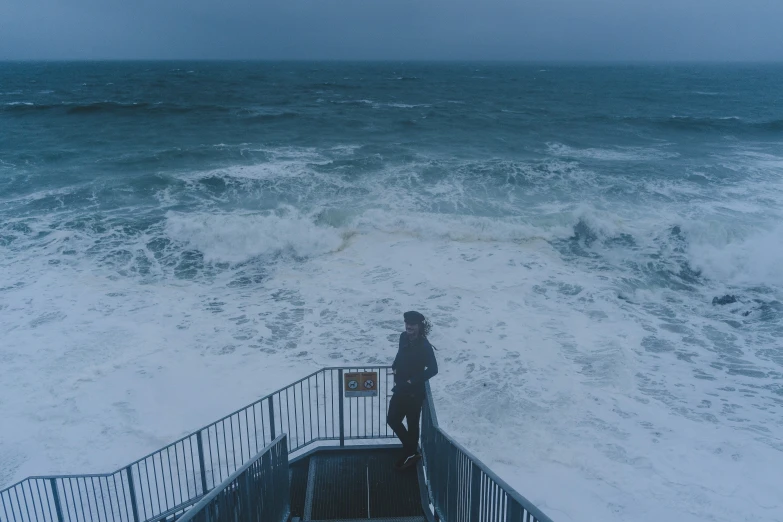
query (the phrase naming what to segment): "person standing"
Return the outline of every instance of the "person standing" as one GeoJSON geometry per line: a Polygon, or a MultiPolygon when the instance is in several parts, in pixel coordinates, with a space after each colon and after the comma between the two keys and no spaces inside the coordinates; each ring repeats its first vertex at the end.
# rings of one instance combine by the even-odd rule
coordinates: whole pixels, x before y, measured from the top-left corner
{"type": "Polygon", "coordinates": [[[427,338],[431,325],[421,313],[414,311],[404,312],[405,331],[400,335],[398,351],[392,366],[395,386],[393,388],[387,416],[387,423],[403,444],[403,455],[394,465],[399,469],[406,469],[416,464],[421,457],[418,449],[420,416],[425,394],[425,382],[438,373],[438,368],[433,348],[427,338]],[[403,419],[407,420],[407,430],[403,423],[403,419]]]}

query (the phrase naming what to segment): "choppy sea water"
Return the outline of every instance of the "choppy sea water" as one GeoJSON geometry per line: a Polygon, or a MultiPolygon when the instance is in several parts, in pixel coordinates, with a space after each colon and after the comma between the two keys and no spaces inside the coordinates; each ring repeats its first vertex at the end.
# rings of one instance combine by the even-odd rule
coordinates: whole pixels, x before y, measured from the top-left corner
{"type": "Polygon", "coordinates": [[[487,64],[103,62],[105,63],[0,63],[0,488],[31,474],[108,472],[324,364],[391,362],[403,311],[416,308],[430,317],[442,372],[432,382],[442,425],[555,520],[781,520],[783,512],[783,238],[783,67],[771,65],[593,66],[487,64]]]}

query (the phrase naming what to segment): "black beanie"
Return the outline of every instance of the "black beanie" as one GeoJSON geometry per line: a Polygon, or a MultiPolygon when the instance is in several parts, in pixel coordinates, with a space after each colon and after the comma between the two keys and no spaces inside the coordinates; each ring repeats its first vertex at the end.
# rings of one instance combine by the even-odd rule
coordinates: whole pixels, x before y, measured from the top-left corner
{"type": "Polygon", "coordinates": [[[420,324],[425,321],[425,317],[420,313],[416,311],[409,311],[404,313],[404,322],[407,324],[420,324]]]}

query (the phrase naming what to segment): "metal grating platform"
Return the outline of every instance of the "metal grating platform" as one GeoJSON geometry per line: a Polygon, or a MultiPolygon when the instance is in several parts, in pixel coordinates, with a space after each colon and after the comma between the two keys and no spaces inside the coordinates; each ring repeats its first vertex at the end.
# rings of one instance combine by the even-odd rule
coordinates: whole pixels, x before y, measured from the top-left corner
{"type": "Polygon", "coordinates": [[[392,467],[399,454],[399,450],[333,451],[315,454],[305,460],[292,464],[291,511],[293,516],[301,516],[303,522],[340,522],[373,519],[382,522],[424,522],[417,474],[413,468],[401,473],[392,467]],[[302,479],[305,469],[307,474],[306,481],[302,479]]]}
{"type": "MultiPolygon", "coordinates": [[[[370,519],[376,522],[426,522],[426,518],[423,516],[419,516],[417,517],[407,517],[385,518],[376,518],[370,519]]],[[[357,522],[356,519],[346,519],[344,520],[329,520],[329,522],[357,522]]],[[[324,521],[310,521],[313,522],[326,522],[324,521]]]]}

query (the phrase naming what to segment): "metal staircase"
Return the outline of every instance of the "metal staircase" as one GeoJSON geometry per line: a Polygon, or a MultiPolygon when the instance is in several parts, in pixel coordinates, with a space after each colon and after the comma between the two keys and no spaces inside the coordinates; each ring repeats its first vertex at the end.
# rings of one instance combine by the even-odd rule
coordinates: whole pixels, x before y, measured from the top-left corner
{"type": "Polygon", "coordinates": [[[324,368],[114,472],[109,474],[31,477],[0,491],[0,522],[356,522],[369,520],[384,522],[548,522],[552,521],[439,428],[429,387],[422,412],[421,443],[423,458],[416,468],[401,473],[392,468],[400,448],[385,421],[392,383],[386,368],[324,368]],[[357,386],[349,379],[358,372],[377,373],[377,393],[351,396],[349,389],[357,386]]]}

